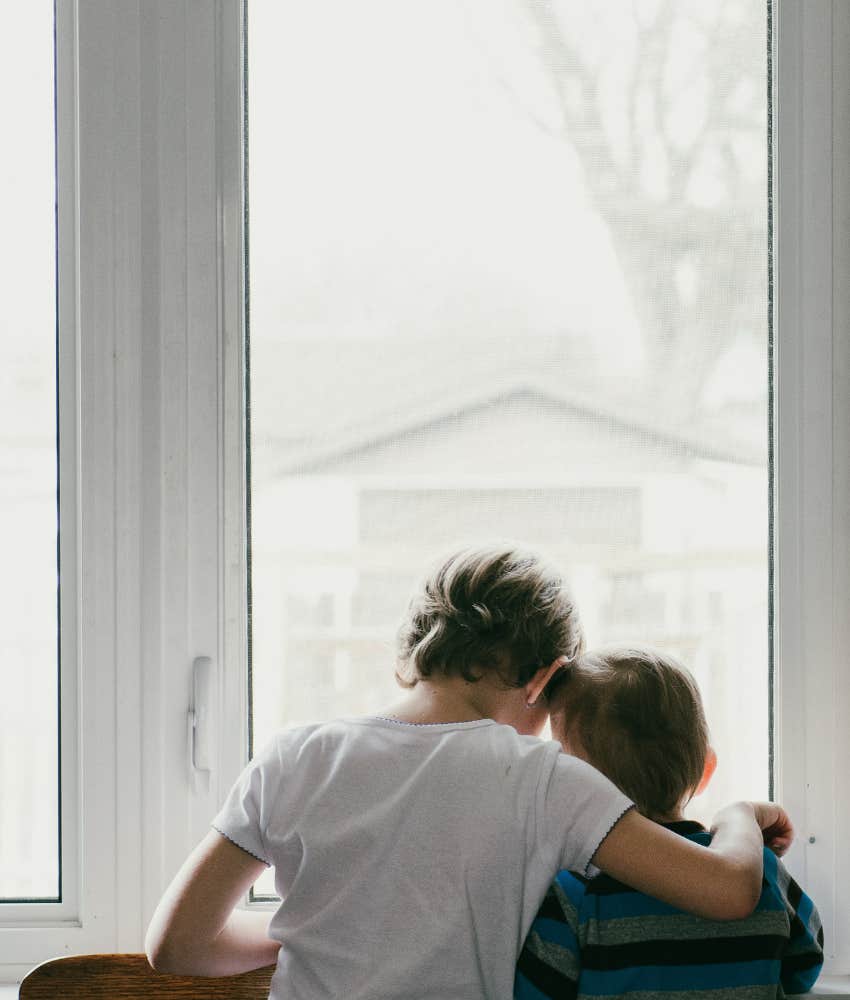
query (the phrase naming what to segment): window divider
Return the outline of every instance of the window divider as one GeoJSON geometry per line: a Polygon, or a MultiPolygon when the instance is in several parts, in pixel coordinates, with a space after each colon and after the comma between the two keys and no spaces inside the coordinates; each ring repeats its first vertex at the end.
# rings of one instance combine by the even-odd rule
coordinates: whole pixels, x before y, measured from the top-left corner
{"type": "Polygon", "coordinates": [[[846,378],[850,365],[850,303],[845,276],[849,270],[847,165],[850,160],[850,103],[847,96],[850,42],[850,8],[839,0],[778,0],[775,6],[776,126],[775,217],[776,259],[776,541],[775,601],[777,794],[797,823],[797,838],[787,864],[817,904],[826,929],[827,974],[850,975],[850,913],[839,890],[850,878],[842,834],[850,818],[850,803],[845,772],[850,753],[850,625],[846,611],[850,581],[850,401],[846,378]]]}

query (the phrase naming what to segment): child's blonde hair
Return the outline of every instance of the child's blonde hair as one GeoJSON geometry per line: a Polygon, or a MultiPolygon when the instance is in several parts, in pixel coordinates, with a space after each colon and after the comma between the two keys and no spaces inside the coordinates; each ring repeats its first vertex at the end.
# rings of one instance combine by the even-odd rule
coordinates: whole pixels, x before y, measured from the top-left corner
{"type": "Polygon", "coordinates": [[[463,549],[451,554],[435,567],[412,598],[398,633],[398,663],[396,675],[401,684],[410,688],[426,677],[459,675],[471,683],[492,672],[510,687],[521,687],[531,679],[537,670],[563,655],[573,658],[584,648],[583,633],[575,605],[560,573],[536,554],[518,547],[494,545],[463,549]]]}
{"type": "Polygon", "coordinates": [[[611,779],[647,817],[667,817],[694,793],[702,778],[709,749],[709,734],[698,686],[689,671],[671,656],[646,648],[612,648],[586,654],[577,661],[565,682],[559,683],[551,698],[552,733],[568,742],[577,738],[589,762],[611,779]]]}

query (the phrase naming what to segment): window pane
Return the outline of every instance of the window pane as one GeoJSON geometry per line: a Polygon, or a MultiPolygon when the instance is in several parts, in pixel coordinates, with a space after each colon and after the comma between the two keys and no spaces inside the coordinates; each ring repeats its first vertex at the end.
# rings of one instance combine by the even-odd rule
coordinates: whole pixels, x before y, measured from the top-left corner
{"type": "Polygon", "coordinates": [[[4,558],[0,576],[0,856],[0,900],[59,897],[58,799],[57,530],[54,105],[53,4],[43,1],[16,5],[12,30],[4,31],[0,43],[0,98],[5,132],[10,141],[0,164],[0,187],[4,193],[4,238],[0,244],[0,267],[6,291],[0,328],[0,545],[4,558]]]}
{"type": "Polygon", "coordinates": [[[678,654],[700,680],[720,765],[697,815],[725,800],[768,792],[768,693],[766,5],[740,0],[722,4],[558,0],[552,4],[505,0],[305,4],[251,0],[249,14],[251,440],[254,740],[263,741],[275,726],[378,710],[394,697],[392,639],[412,582],[433,555],[455,541],[506,535],[534,542],[563,564],[576,589],[591,645],[642,641],[678,654]]]}

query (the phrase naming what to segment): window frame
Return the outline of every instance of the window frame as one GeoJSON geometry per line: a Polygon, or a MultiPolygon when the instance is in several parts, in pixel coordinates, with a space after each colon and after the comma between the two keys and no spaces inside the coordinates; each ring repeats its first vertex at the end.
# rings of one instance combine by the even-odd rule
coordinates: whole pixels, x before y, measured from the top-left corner
{"type": "Polygon", "coordinates": [[[776,792],[797,822],[797,839],[787,863],[816,901],[826,928],[827,975],[841,977],[844,991],[850,984],[850,911],[837,890],[850,878],[850,865],[839,849],[839,835],[850,819],[850,788],[840,783],[850,752],[850,626],[845,611],[850,574],[850,515],[846,503],[850,481],[850,411],[845,374],[850,368],[850,290],[842,279],[850,266],[850,100],[850,8],[838,0],[779,0],[775,7],[775,142],[773,202],[775,207],[775,410],[774,433],[775,545],[774,604],[776,792]]]}
{"type": "MultiPolygon", "coordinates": [[[[242,0],[153,0],[144,4],[96,0],[64,0],[57,4],[57,127],[62,625],[62,785],[64,910],[49,912],[47,903],[0,909],[0,981],[18,978],[41,959],[73,951],[140,951],[146,926],[163,887],[199,838],[246,759],[248,739],[247,500],[245,482],[245,236],[242,0]],[[194,773],[189,764],[192,660],[208,654],[214,663],[216,757],[212,771],[194,773]]],[[[850,624],[841,620],[850,571],[850,512],[842,501],[850,491],[850,400],[842,374],[850,369],[850,291],[841,279],[850,265],[850,7],[839,0],[774,0],[773,11],[775,314],[774,518],[776,791],[797,821],[798,838],[788,863],[817,901],[829,928],[830,973],[850,977],[850,912],[835,893],[850,874],[838,848],[838,833],[850,820],[850,791],[838,783],[850,750],[850,624]]]]}
{"type": "Polygon", "coordinates": [[[771,423],[773,471],[771,501],[775,797],[787,805],[797,825],[797,840],[786,863],[816,900],[828,928],[824,986],[850,996],[850,908],[841,906],[835,887],[850,880],[850,866],[837,849],[837,832],[850,821],[850,790],[837,784],[843,764],[850,756],[850,623],[841,623],[842,595],[850,591],[850,512],[840,506],[850,487],[850,403],[842,400],[841,370],[850,371],[850,291],[833,277],[850,271],[848,220],[850,212],[850,76],[850,7],[837,0],[774,0],[770,6],[773,155],[770,196],[773,241],[772,372],[775,393],[771,423]]]}
{"type": "Polygon", "coordinates": [[[9,961],[11,956],[24,958],[30,954],[27,944],[32,935],[20,929],[35,924],[49,928],[47,934],[58,950],[66,940],[68,930],[74,926],[79,897],[79,749],[76,737],[79,724],[78,685],[81,591],[80,567],[82,560],[80,519],[82,478],[80,472],[79,347],[75,289],[77,216],[75,210],[76,166],[73,116],[69,111],[76,93],[73,23],[70,7],[55,5],[54,92],[57,103],[55,118],[56,248],[56,357],[57,403],[58,557],[61,573],[58,613],[60,622],[58,656],[59,793],[60,902],[0,902],[0,979],[14,973],[18,963],[9,961]]]}
{"type": "Polygon", "coordinates": [[[113,346],[97,340],[101,330],[84,337],[88,309],[100,294],[108,302],[109,289],[85,287],[85,226],[81,210],[87,192],[86,163],[80,140],[81,45],[77,2],[55,3],[57,365],[60,595],[59,684],[60,731],[61,901],[57,903],[13,903],[0,905],[0,977],[9,980],[49,954],[95,949],[103,939],[96,925],[114,923],[114,906],[110,872],[116,861],[115,815],[107,788],[115,783],[115,761],[107,751],[116,748],[115,719],[108,706],[116,684],[105,652],[114,633],[115,614],[121,594],[115,592],[115,524],[109,516],[116,472],[112,421],[105,418],[115,382],[99,349],[113,346]]]}
{"type": "Polygon", "coordinates": [[[220,734],[212,772],[194,772],[190,765],[189,718],[192,661],[209,654],[216,667],[216,706],[225,699],[244,718],[243,670],[223,671],[220,664],[227,653],[244,664],[242,621],[222,610],[244,606],[244,519],[239,509],[241,468],[224,467],[224,456],[239,454],[244,385],[236,346],[243,333],[241,264],[242,202],[241,3],[237,0],[155,0],[144,4],[94,0],[56,2],[57,244],[60,426],[62,902],[0,905],[0,982],[17,981],[38,962],[63,954],[141,950],[147,922],[165,885],[204,832],[245,746],[246,727],[220,734]]]}

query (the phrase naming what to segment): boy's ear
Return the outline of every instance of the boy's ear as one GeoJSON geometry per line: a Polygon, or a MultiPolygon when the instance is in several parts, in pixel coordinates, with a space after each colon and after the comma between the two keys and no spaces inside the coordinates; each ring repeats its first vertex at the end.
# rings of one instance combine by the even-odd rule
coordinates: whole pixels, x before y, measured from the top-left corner
{"type": "Polygon", "coordinates": [[[527,704],[534,705],[542,694],[547,685],[557,671],[561,669],[565,664],[569,662],[569,658],[565,656],[561,656],[550,664],[539,668],[535,673],[532,678],[525,686],[526,698],[527,704]]]}
{"type": "Polygon", "coordinates": [[[699,795],[708,785],[716,769],[717,763],[717,757],[713,748],[709,747],[707,753],[702,777],[693,795],[699,795]]]}

